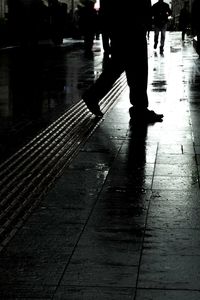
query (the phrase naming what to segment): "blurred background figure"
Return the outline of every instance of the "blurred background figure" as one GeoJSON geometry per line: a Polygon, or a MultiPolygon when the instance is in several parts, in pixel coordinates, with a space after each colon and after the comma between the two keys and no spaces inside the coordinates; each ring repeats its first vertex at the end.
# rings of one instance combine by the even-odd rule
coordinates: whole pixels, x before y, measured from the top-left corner
{"type": "Polygon", "coordinates": [[[62,44],[64,32],[65,16],[63,8],[61,3],[57,0],[49,0],[50,21],[51,33],[51,38],[55,45],[59,45],[62,44]]]}
{"type": "Polygon", "coordinates": [[[152,15],[154,27],[154,49],[156,49],[158,44],[159,34],[160,33],[161,33],[160,44],[160,53],[162,54],[164,51],[165,36],[167,28],[168,20],[169,16],[173,13],[172,12],[169,6],[169,5],[162,0],[158,0],[152,7],[152,15]]]}
{"type": "Polygon", "coordinates": [[[98,21],[98,17],[96,9],[94,8],[95,2],[91,0],[82,0],[81,4],[82,4],[79,8],[79,27],[83,37],[84,41],[84,45],[85,55],[88,57],[92,57],[93,53],[92,49],[93,47],[94,39],[97,31],[98,21]]]}
{"type": "Polygon", "coordinates": [[[193,34],[195,37],[194,42],[195,40],[195,46],[196,50],[200,58],[200,19],[199,15],[200,9],[200,0],[195,0],[193,1],[192,10],[192,14],[191,18],[192,26],[192,30],[193,34]]]}
{"type": "Polygon", "coordinates": [[[102,36],[102,42],[104,54],[104,58],[110,57],[109,56],[111,52],[110,35],[108,28],[109,30],[109,22],[111,22],[110,18],[110,14],[108,13],[109,9],[106,7],[110,4],[108,4],[108,0],[100,0],[100,7],[99,11],[100,23],[100,28],[102,36]]]}
{"type": "Polygon", "coordinates": [[[76,8],[75,9],[73,13],[72,9],[69,13],[71,25],[71,34],[72,38],[77,39],[81,39],[80,21],[80,14],[82,6],[82,4],[80,3],[78,3],[76,8]]]}
{"type": "Polygon", "coordinates": [[[183,42],[185,40],[185,36],[187,33],[190,27],[191,22],[191,18],[189,8],[189,2],[185,1],[187,2],[184,2],[184,5],[180,12],[179,21],[179,29],[181,30],[182,34],[182,40],[183,42]]]}

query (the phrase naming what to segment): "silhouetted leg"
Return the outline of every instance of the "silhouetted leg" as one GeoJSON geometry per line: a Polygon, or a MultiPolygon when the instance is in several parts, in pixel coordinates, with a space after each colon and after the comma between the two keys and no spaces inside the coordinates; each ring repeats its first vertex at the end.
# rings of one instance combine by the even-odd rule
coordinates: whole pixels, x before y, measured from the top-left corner
{"type": "Polygon", "coordinates": [[[183,29],[182,32],[182,41],[186,40],[185,39],[186,29],[183,29]]]}
{"type": "Polygon", "coordinates": [[[197,33],[197,52],[200,58],[200,33],[197,33]]]}
{"type": "Polygon", "coordinates": [[[159,34],[159,28],[157,27],[155,27],[154,32],[154,49],[158,48],[157,47],[159,34]]]}
{"type": "Polygon", "coordinates": [[[129,86],[130,90],[130,102],[134,107],[136,109],[143,110],[147,108],[148,106],[147,85],[148,75],[148,68],[147,45],[146,38],[145,36],[143,37],[137,38],[137,47],[134,47],[127,52],[126,55],[126,64],[125,69],[127,78],[127,82],[129,86]]]}
{"type": "Polygon", "coordinates": [[[110,54],[110,43],[109,34],[106,32],[102,32],[102,39],[103,49],[105,54],[110,54]]]}
{"type": "Polygon", "coordinates": [[[92,33],[88,32],[90,33],[86,33],[84,37],[84,43],[85,53],[87,54],[91,54],[92,52],[93,43],[94,39],[94,33],[92,33]]]}
{"type": "Polygon", "coordinates": [[[165,37],[166,33],[167,25],[165,25],[161,30],[161,37],[160,48],[160,52],[163,52],[164,50],[165,37]]]}
{"type": "Polygon", "coordinates": [[[147,47],[146,36],[142,36],[137,38],[137,47],[130,48],[126,52],[125,69],[128,83],[130,91],[130,102],[132,106],[129,110],[131,120],[138,120],[144,122],[162,122],[163,114],[158,114],[148,109],[148,97],[147,93],[148,75],[148,62],[147,47]]]}
{"type": "Polygon", "coordinates": [[[112,87],[112,86],[119,77],[123,71],[124,71],[123,66],[120,62],[113,59],[110,59],[106,64],[102,73],[96,81],[83,95],[83,99],[86,103],[87,104],[89,109],[91,110],[89,107],[90,103],[92,105],[98,104],[101,99],[107,94],[112,87]]]}

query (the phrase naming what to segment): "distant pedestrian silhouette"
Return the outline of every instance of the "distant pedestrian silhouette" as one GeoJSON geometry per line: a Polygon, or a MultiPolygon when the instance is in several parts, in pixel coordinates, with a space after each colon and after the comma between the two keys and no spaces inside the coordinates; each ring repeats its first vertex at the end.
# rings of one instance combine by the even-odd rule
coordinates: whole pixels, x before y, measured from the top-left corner
{"type": "Polygon", "coordinates": [[[148,71],[147,42],[146,37],[147,31],[151,25],[151,0],[140,0],[136,2],[132,0],[128,0],[124,3],[118,0],[108,0],[105,8],[107,15],[111,19],[107,25],[107,29],[111,39],[111,57],[106,64],[102,73],[95,83],[84,93],[83,98],[89,110],[97,116],[102,116],[103,114],[100,109],[99,104],[100,99],[105,96],[121,73],[125,71],[128,85],[130,90],[130,102],[132,106],[129,111],[131,118],[136,118],[145,122],[151,122],[162,121],[163,114],[156,114],[155,112],[148,109],[147,85],[148,71]]]}
{"type": "Polygon", "coordinates": [[[102,36],[102,42],[104,53],[104,57],[108,57],[110,55],[111,51],[111,44],[109,28],[110,16],[110,12],[109,8],[107,8],[109,4],[109,1],[107,0],[100,0],[99,19],[100,17],[100,28],[102,36]]]}
{"type": "Polygon", "coordinates": [[[179,28],[182,32],[182,41],[186,40],[185,39],[185,36],[187,32],[188,28],[189,30],[191,19],[189,9],[189,2],[184,2],[184,5],[180,12],[179,21],[179,28]]]}
{"type": "Polygon", "coordinates": [[[167,28],[168,18],[171,14],[172,12],[168,4],[166,3],[162,0],[158,0],[152,7],[152,13],[154,28],[154,49],[156,49],[158,44],[159,34],[160,33],[161,33],[160,44],[160,53],[162,54],[164,51],[165,37],[167,28]]]}
{"type": "Polygon", "coordinates": [[[79,23],[80,29],[84,39],[84,48],[86,56],[90,56],[92,55],[92,51],[95,35],[97,31],[98,21],[98,17],[97,12],[94,7],[94,2],[91,0],[86,0],[81,3],[84,4],[80,7],[79,16],[79,23]]]}
{"type": "Polygon", "coordinates": [[[63,13],[63,7],[61,3],[57,0],[49,0],[50,19],[51,31],[51,37],[56,46],[62,44],[64,32],[64,28],[65,20],[64,21],[65,16],[63,13]]]}

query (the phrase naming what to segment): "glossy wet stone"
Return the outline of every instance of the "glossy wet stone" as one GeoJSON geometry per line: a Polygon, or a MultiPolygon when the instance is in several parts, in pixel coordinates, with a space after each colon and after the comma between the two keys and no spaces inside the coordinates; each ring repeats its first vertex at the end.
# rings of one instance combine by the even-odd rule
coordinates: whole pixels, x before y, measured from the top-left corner
{"type": "Polygon", "coordinates": [[[36,299],[41,298],[50,300],[53,296],[55,292],[56,288],[56,286],[48,286],[50,285],[45,286],[41,286],[33,284],[26,284],[23,283],[15,285],[4,284],[3,288],[0,292],[2,299],[28,299],[36,299]]]}
{"type": "Polygon", "coordinates": [[[166,190],[165,191],[161,190],[153,193],[150,204],[149,209],[149,213],[147,223],[147,228],[150,229],[155,227],[158,228],[175,229],[173,228],[180,229],[188,228],[191,229],[200,229],[199,222],[199,216],[200,212],[198,204],[200,198],[199,189],[191,191],[189,190],[178,190],[174,191],[166,190]]]}
{"type": "Polygon", "coordinates": [[[155,170],[155,176],[165,176],[178,177],[176,176],[183,177],[193,177],[194,179],[197,178],[198,174],[197,173],[197,167],[195,166],[190,165],[186,164],[177,164],[171,165],[161,164],[157,164],[155,170]]]}
{"type": "Polygon", "coordinates": [[[111,261],[105,261],[105,264],[99,262],[98,264],[92,260],[86,259],[82,261],[78,259],[71,263],[60,285],[74,285],[75,281],[77,286],[98,286],[125,287],[129,287],[131,288],[136,286],[137,275],[137,271],[138,267],[137,266],[125,265],[116,264],[111,261]]]}
{"type": "Polygon", "coordinates": [[[148,288],[171,289],[175,289],[182,290],[180,289],[200,290],[200,279],[199,270],[200,264],[199,255],[177,255],[159,255],[155,250],[155,253],[151,255],[143,255],[143,258],[141,264],[139,280],[139,288],[148,288]]]}
{"type": "Polygon", "coordinates": [[[137,291],[137,295],[136,300],[169,300],[167,299],[175,300],[179,299],[183,300],[187,300],[189,299],[194,300],[198,300],[200,296],[200,292],[198,291],[177,290],[158,289],[154,290],[155,289],[148,290],[144,289],[140,289],[137,291]]]}
{"type": "Polygon", "coordinates": [[[198,176],[178,177],[177,176],[172,178],[171,176],[155,176],[153,182],[153,189],[158,189],[179,190],[177,189],[181,190],[185,189],[186,190],[192,188],[198,188],[199,185],[198,180],[198,176]]]}
{"type": "Polygon", "coordinates": [[[134,293],[134,289],[130,288],[117,288],[111,287],[113,288],[103,287],[85,287],[87,288],[77,287],[61,286],[56,293],[54,297],[54,299],[66,299],[66,295],[68,295],[69,299],[91,300],[95,299],[99,300],[103,299],[110,300],[118,300],[122,299],[127,300],[131,300],[132,298],[134,293]]]}
{"type": "Polygon", "coordinates": [[[166,227],[161,228],[154,228],[146,230],[144,245],[144,249],[143,253],[147,255],[151,255],[157,253],[161,255],[181,255],[179,256],[187,255],[198,256],[199,252],[200,237],[200,232],[199,228],[176,228],[166,227]]]}
{"type": "MultiPolygon", "coordinates": [[[[199,189],[200,141],[199,62],[190,40],[182,47],[180,32],[171,32],[167,34],[166,48],[163,56],[153,50],[153,34],[149,42],[149,98],[150,108],[165,114],[163,122],[141,126],[129,121],[129,92],[127,87],[117,99],[115,104],[110,111],[106,113],[96,129],[67,167],[57,175],[55,183],[44,197],[43,201],[33,212],[27,221],[8,244],[0,253],[0,299],[37,299],[116,300],[120,299],[151,300],[185,299],[197,300],[200,296],[200,261],[199,257],[200,239],[200,193],[199,189]]],[[[14,105],[21,94],[21,101],[14,111],[18,117],[9,130],[19,129],[18,134],[24,132],[25,141],[56,119],[63,111],[79,101],[82,93],[102,71],[102,52],[95,52],[94,60],[84,59],[82,48],[77,48],[70,51],[54,51],[41,53],[31,75],[32,80],[40,70],[30,101],[30,107],[25,106],[25,97],[33,84],[25,76],[24,71],[27,67],[23,64],[21,70],[12,67],[19,68],[20,62],[12,56],[11,73],[11,91],[14,105]],[[31,107],[34,107],[33,114],[29,115],[31,107]],[[37,99],[43,99],[40,103],[33,101],[37,99]],[[23,82],[28,84],[23,89],[23,82]],[[17,85],[22,78],[21,85],[17,85]],[[32,115],[36,116],[36,123],[32,115]]],[[[7,55],[2,58],[4,68],[0,70],[0,83],[2,107],[1,130],[8,128],[8,117],[11,113],[6,103],[8,88],[7,81],[10,75],[7,67],[7,55]]],[[[2,142],[4,152],[7,144],[2,142]]]]}

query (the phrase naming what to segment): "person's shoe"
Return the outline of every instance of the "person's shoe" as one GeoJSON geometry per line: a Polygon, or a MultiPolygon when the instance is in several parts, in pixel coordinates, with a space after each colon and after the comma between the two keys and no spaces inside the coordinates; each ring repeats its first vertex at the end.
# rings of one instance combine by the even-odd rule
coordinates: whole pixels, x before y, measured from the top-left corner
{"type": "Polygon", "coordinates": [[[98,117],[102,117],[103,115],[102,111],[100,109],[99,104],[94,102],[90,102],[86,100],[83,99],[83,100],[85,103],[87,107],[90,111],[91,112],[96,116],[98,117]]]}
{"type": "Polygon", "coordinates": [[[144,116],[145,120],[149,123],[160,122],[164,121],[163,120],[164,115],[162,114],[158,114],[153,111],[154,110],[149,110],[147,109],[144,114],[144,116]]]}
{"type": "Polygon", "coordinates": [[[156,113],[152,110],[147,110],[149,109],[143,110],[135,110],[132,106],[129,110],[130,118],[138,122],[139,121],[141,123],[149,123],[162,122],[164,117],[163,114],[158,114],[156,113]]]}

